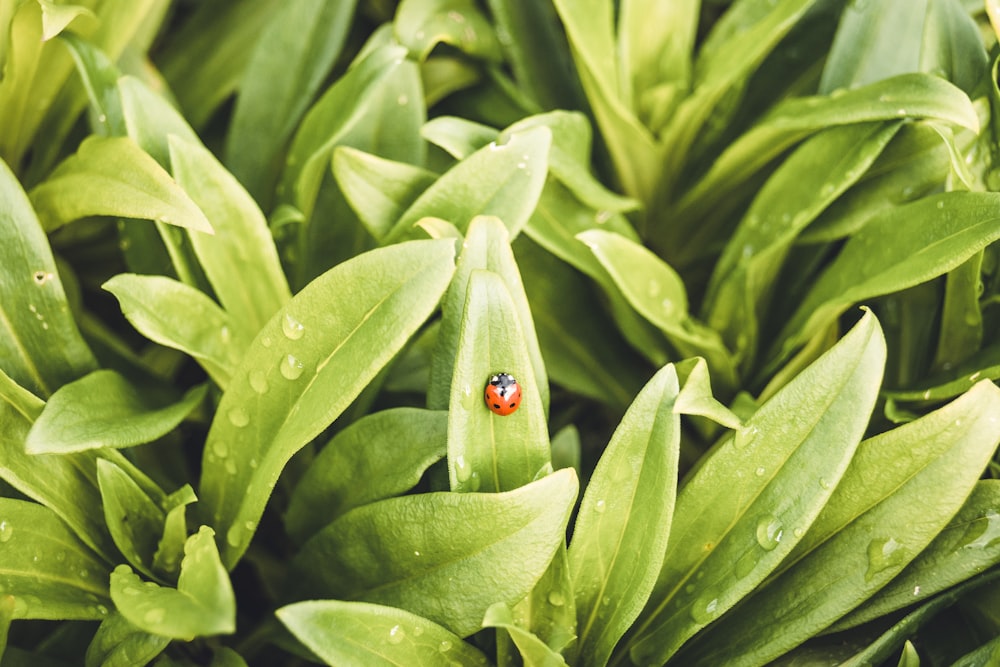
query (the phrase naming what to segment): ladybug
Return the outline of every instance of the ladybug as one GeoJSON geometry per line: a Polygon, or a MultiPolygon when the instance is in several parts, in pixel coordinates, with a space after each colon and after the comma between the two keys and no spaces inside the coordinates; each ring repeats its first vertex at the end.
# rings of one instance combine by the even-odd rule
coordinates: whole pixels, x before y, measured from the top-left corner
{"type": "Polygon", "coordinates": [[[517,410],[521,402],[522,394],[520,386],[513,376],[507,373],[499,373],[491,377],[485,388],[485,401],[488,408],[497,415],[504,416],[510,415],[517,410]]]}

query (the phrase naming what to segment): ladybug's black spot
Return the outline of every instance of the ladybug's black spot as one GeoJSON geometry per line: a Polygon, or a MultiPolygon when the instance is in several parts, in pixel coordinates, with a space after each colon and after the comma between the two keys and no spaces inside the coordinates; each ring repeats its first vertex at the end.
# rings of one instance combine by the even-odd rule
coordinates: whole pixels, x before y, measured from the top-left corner
{"type": "Polygon", "coordinates": [[[496,409],[500,409],[500,405],[496,403],[494,403],[493,402],[492,407],[496,409]]]}
{"type": "Polygon", "coordinates": [[[510,403],[509,406],[511,408],[515,408],[516,406],[516,404],[514,403],[510,403]]]}

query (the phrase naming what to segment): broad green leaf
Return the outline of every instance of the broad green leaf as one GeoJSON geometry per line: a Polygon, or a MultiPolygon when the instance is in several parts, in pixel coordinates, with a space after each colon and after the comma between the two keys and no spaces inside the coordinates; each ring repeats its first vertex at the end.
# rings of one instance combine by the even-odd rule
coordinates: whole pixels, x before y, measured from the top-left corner
{"type": "Polygon", "coordinates": [[[101,499],[96,476],[96,461],[99,449],[72,454],[31,455],[26,452],[24,443],[31,424],[6,403],[1,403],[0,409],[0,478],[25,495],[48,507],[76,533],[77,537],[98,553],[110,559],[117,552],[107,529],[101,509],[101,499]]]}
{"type": "Polygon", "coordinates": [[[473,0],[402,0],[397,8],[393,24],[395,38],[409,50],[412,58],[423,61],[438,44],[447,44],[471,56],[495,62],[501,61],[500,46],[493,28],[473,0]]]}
{"type": "Polygon", "coordinates": [[[338,266],[309,284],[267,323],[250,346],[220,402],[205,445],[199,498],[206,515],[224,540],[221,547],[226,567],[232,567],[246,548],[286,460],[331,423],[367,385],[433,311],[453,272],[453,241],[419,241],[368,252],[338,266]]]}
{"type": "Polygon", "coordinates": [[[334,600],[314,600],[291,604],[276,610],[278,618],[298,640],[329,665],[364,665],[374,667],[435,667],[444,663],[461,667],[486,667],[490,663],[480,651],[440,625],[402,609],[366,603],[334,600]]]}
{"type": "Polygon", "coordinates": [[[528,232],[517,239],[514,246],[547,373],[552,382],[580,395],[612,406],[622,414],[650,373],[640,356],[631,350],[603,311],[593,306],[599,297],[584,276],[532,241],[530,226],[528,232]]]}
{"type": "Polygon", "coordinates": [[[697,357],[676,363],[677,373],[682,387],[673,405],[674,413],[702,416],[730,429],[739,430],[742,425],[742,419],[713,396],[708,367],[704,359],[697,357]]]}
{"type": "Polygon", "coordinates": [[[97,468],[105,519],[116,545],[129,562],[138,570],[148,576],[153,576],[152,565],[155,551],[162,532],[165,516],[163,510],[145,494],[130,476],[110,461],[98,460],[97,468]]]}
{"type": "Polygon", "coordinates": [[[525,596],[546,570],[559,545],[563,543],[566,526],[579,487],[574,471],[562,470],[506,493],[433,493],[394,498],[356,508],[316,534],[296,557],[293,566],[299,594],[358,600],[399,607],[427,618],[464,637],[479,629],[486,609],[497,600],[511,605],[525,596]]]}
{"type": "Polygon", "coordinates": [[[548,568],[533,588],[530,594],[511,608],[521,627],[528,631],[554,653],[568,654],[572,651],[576,636],[577,623],[575,597],[570,576],[566,545],[561,543],[548,568]]]}
{"type": "Polygon", "coordinates": [[[825,93],[840,88],[857,87],[899,74],[921,71],[941,76],[971,93],[989,66],[976,24],[957,0],[892,0],[872,3],[848,4],[841,17],[837,33],[824,67],[819,89],[825,93]]]}
{"type": "Polygon", "coordinates": [[[201,143],[189,143],[179,137],[169,137],[171,167],[177,181],[206,214],[216,231],[216,235],[191,234],[191,243],[223,307],[243,333],[253,336],[290,298],[290,292],[265,217],[243,187],[214,157],[201,143]],[[252,272],[244,270],[247,265],[253,266],[252,272]]]}
{"type": "Polygon", "coordinates": [[[909,74],[895,77],[836,95],[796,98],[780,103],[753,128],[731,143],[702,178],[687,192],[678,204],[674,214],[681,220],[694,221],[706,216],[722,197],[728,196],[766,165],[790,147],[816,131],[835,125],[909,118],[932,118],[978,132],[979,120],[969,99],[960,89],[940,78],[922,74],[909,74]]]}
{"type": "Polygon", "coordinates": [[[737,375],[733,360],[717,332],[693,319],[688,312],[688,301],[685,286],[680,276],[666,263],[654,253],[640,244],[608,231],[593,229],[576,235],[594,254],[628,302],[643,317],[662,331],[682,357],[701,356],[706,357],[710,369],[716,373],[718,384],[727,392],[737,385],[737,375]]]}
{"type": "Polygon", "coordinates": [[[511,69],[519,89],[529,93],[542,109],[561,109],[578,108],[582,107],[582,95],[564,33],[551,6],[531,0],[489,0],[488,4],[498,37],[507,62],[511,69]]]}
{"type": "Polygon", "coordinates": [[[835,240],[847,236],[861,228],[872,217],[881,210],[909,202],[931,193],[945,182],[948,171],[948,150],[939,133],[932,129],[929,123],[918,122],[903,124],[893,139],[860,180],[823,211],[798,237],[797,243],[804,244],[835,240]]]}
{"type": "Polygon", "coordinates": [[[29,422],[34,422],[43,410],[45,402],[17,383],[0,369],[0,397],[12,406],[29,422]]]}
{"type": "Polygon", "coordinates": [[[97,558],[50,509],[36,503],[0,497],[0,547],[3,553],[3,567],[0,573],[0,585],[5,595],[14,596],[13,618],[72,620],[96,620],[108,615],[108,565],[97,558]]]}
{"type": "Polygon", "coordinates": [[[368,230],[377,240],[381,240],[391,229],[406,210],[437,178],[435,174],[422,168],[386,159],[342,145],[333,151],[333,173],[345,197],[368,230]]]}
{"type": "Polygon", "coordinates": [[[232,633],[235,629],[236,606],[233,589],[216,547],[213,530],[203,525],[197,533],[188,538],[176,589],[142,581],[127,565],[120,565],[111,573],[111,596],[118,610],[131,624],[150,634],[189,641],[195,637],[232,633]]]}
{"type": "MultiPolygon", "coordinates": [[[[467,230],[453,279],[443,303],[443,312],[431,368],[431,382],[427,392],[428,407],[439,410],[447,407],[451,393],[456,361],[455,351],[459,349],[461,327],[467,301],[472,272],[479,269],[491,271],[500,277],[510,297],[533,372],[543,410],[547,415],[549,399],[548,379],[537,338],[531,312],[514,255],[510,247],[509,235],[502,221],[492,217],[477,217],[472,220],[467,230]]],[[[498,340],[512,334],[508,331],[495,331],[498,340]]],[[[510,351],[504,350],[499,361],[510,351]]]]}
{"type": "Polygon", "coordinates": [[[30,196],[44,228],[49,231],[81,218],[101,215],[154,220],[210,234],[214,233],[212,226],[202,211],[160,165],[129,138],[90,136],[82,143],[77,152],[62,163],[48,179],[31,191],[30,196]]]}
{"type": "Polygon", "coordinates": [[[291,537],[299,542],[303,542],[321,528],[355,507],[402,494],[416,485],[428,467],[446,455],[447,415],[442,411],[431,411],[412,408],[393,408],[363,417],[340,432],[325,446],[311,463],[291,495],[285,517],[285,527],[291,537]]]}
{"type": "Polygon", "coordinates": [[[154,441],[174,429],[204,398],[207,387],[203,384],[190,390],[180,400],[162,391],[136,386],[114,370],[98,370],[57,390],[50,399],[27,435],[25,446],[29,454],[65,453],[104,447],[122,448],[154,441]]]}
{"type": "Polygon", "coordinates": [[[463,232],[476,215],[495,216],[503,221],[513,240],[526,223],[537,203],[546,179],[551,132],[548,128],[539,127],[509,135],[505,143],[492,143],[474,153],[451,168],[417,198],[405,212],[384,241],[391,242],[407,236],[415,223],[425,217],[437,217],[452,222],[463,232]]]}
{"type": "Polygon", "coordinates": [[[509,633],[512,640],[517,647],[525,667],[567,667],[567,663],[559,653],[555,651],[534,634],[518,625],[510,608],[501,602],[490,606],[486,611],[483,621],[483,627],[488,627],[502,629],[509,633]]]}
{"type": "Polygon", "coordinates": [[[842,340],[764,403],[732,438],[724,441],[702,462],[678,494],[664,566],[630,644],[629,654],[639,663],[663,662],[694,634],[719,617],[764,580],[789,553],[824,507],[862,437],[876,398],[886,354],[880,326],[872,314],[868,312],[842,340]]]}
{"type": "MultiPolygon", "coordinates": [[[[1000,661],[1000,636],[985,643],[976,649],[964,655],[953,663],[951,667],[989,667],[1000,661]]],[[[914,663],[918,667],[920,663],[914,663]]]]}
{"type": "Polygon", "coordinates": [[[49,244],[28,199],[15,176],[4,162],[0,162],[0,291],[4,295],[0,310],[0,357],[3,371],[16,383],[43,399],[64,384],[80,377],[96,367],[96,362],[83,339],[71,314],[49,244]]]}
{"type": "Polygon", "coordinates": [[[238,4],[226,3],[201,4],[194,7],[180,27],[164,32],[162,46],[158,51],[157,64],[185,115],[194,127],[202,127],[210,118],[215,109],[236,91],[248,62],[248,55],[260,38],[260,33],[272,19],[275,9],[281,4],[281,0],[249,0],[238,4]]]}
{"type": "Polygon", "coordinates": [[[68,30],[60,35],[60,40],[64,42],[74,60],[84,88],[90,101],[91,125],[98,136],[124,136],[126,132],[120,97],[117,90],[117,81],[121,75],[119,69],[111,62],[106,54],[89,41],[68,30]]]}
{"type": "Polygon", "coordinates": [[[947,275],[941,313],[941,322],[934,362],[936,368],[952,369],[959,365],[982,347],[983,333],[983,319],[982,308],[979,301],[981,295],[980,284],[984,255],[981,250],[947,275]]]}
{"type": "Polygon", "coordinates": [[[989,569],[1000,561],[1000,480],[982,480],[976,486],[966,503],[950,523],[918,557],[884,588],[862,605],[833,625],[828,631],[837,631],[855,626],[923,601],[948,588],[989,569]]]}
{"type": "Polygon", "coordinates": [[[429,120],[421,129],[420,133],[423,138],[442,149],[457,160],[462,160],[496,139],[499,133],[495,128],[468,119],[456,116],[439,116],[429,120]]]}
{"type": "Polygon", "coordinates": [[[569,549],[570,572],[576,597],[578,646],[581,665],[605,666],[616,644],[642,610],[660,571],[672,520],[676,496],[680,437],[680,419],[673,409],[680,388],[674,365],[667,365],[656,374],[633,401],[598,462],[584,493],[569,549]]]}
{"type": "Polygon", "coordinates": [[[896,470],[883,464],[884,458],[871,440],[858,454],[828,507],[842,517],[837,527],[834,518],[820,517],[814,527],[820,537],[831,536],[770,582],[754,598],[712,627],[684,657],[693,665],[717,665],[720,637],[724,637],[729,661],[733,664],[762,664],[804,641],[859,605],[897,576],[944,529],[968,497],[1000,439],[995,425],[1000,405],[1000,389],[984,381],[962,399],[921,420],[906,425],[877,438],[898,438],[912,448],[925,447],[939,451],[922,456],[916,451],[897,458],[896,470]],[[895,478],[892,487],[880,481],[889,473],[895,478]],[[861,504],[854,499],[861,493],[872,500],[861,504]],[[871,491],[863,484],[878,479],[871,491]],[[897,468],[909,466],[910,475],[897,468]]]}
{"type": "Polygon", "coordinates": [[[162,528],[162,535],[157,544],[152,563],[154,572],[172,581],[176,579],[183,556],[185,543],[187,538],[187,506],[197,501],[197,497],[190,485],[185,485],[159,503],[166,512],[162,528]]]}
{"type": "Polygon", "coordinates": [[[338,56],[348,35],[356,3],[352,0],[342,0],[332,3],[321,0],[293,0],[278,6],[256,40],[250,53],[240,55],[248,59],[226,139],[226,163],[251,194],[265,207],[270,201],[278,164],[285,145],[338,56]]]}
{"type": "Polygon", "coordinates": [[[666,85],[675,86],[679,94],[685,94],[691,82],[694,50],[701,3],[697,1],[664,3],[651,0],[627,0],[621,3],[618,27],[618,50],[623,70],[621,76],[632,79],[625,87],[634,97],[633,104],[646,119],[650,115],[644,112],[656,88],[666,85]]]}
{"type": "Polygon", "coordinates": [[[885,211],[874,218],[847,242],[841,252],[816,281],[778,338],[781,343],[772,353],[772,357],[784,358],[854,303],[914,286],[955,268],[1000,236],[1000,194],[963,192],[956,191],[923,198],[910,204],[885,211]]]}
{"type": "Polygon", "coordinates": [[[896,389],[884,391],[884,395],[892,400],[907,401],[937,401],[949,399],[962,394],[982,379],[997,380],[1000,376],[1000,345],[989,345],[974,353],[965,361],[952,369],[944,371],[905,389],[896,389]]]}
{"type": "Polygon", "coordinates": [[[727,345],[749,366],[757,347],[759,321],[766,315],[775,281],[795,238],[816,216],[855,182],[875,160],[902,125],[898,122],[835,126],[812,137],[797,148],[769,178],[730,237],[714,269],[708,289],[705,310],[707,323],[722,334],[727,345]]]}
{"type": "Polygon", "coordinates": [[[148,633],[131,624],[123,615],[114,611],[103,620],[87,649],[84,663],[85,667],[133,667],[138,664],[146,664],[162,652],[170,642],[169,638],[148,633]]]}
{"type": "Polygon", "coordinates": [[[638,119],[632,107],[631,80],[622,80],[618,68],[618,46],[615,39],[614,6],[610,0],[555,0],[554,5],[564,26],[582,85],[597,121],[597,125],[606,143],[624,192],[644,203],[651,202],[662,167],[662,151],[653,135],[638,119]]]}
{"type": "Polygon", "coordinates": [[[154,342],[189,354],[200,363],[219,388],[226,388],[249,343],[250,337],[241,334],[241,330],[233,326],[230,315],[202,291],[167,277],[150,275],[118,274],[101,286],[116,297],[127,320],[143,335],[154,342]]]}
{"type": "Polygon", "coordinates": [[[450,487],[453,491],[509,491],[531,482],[550,461],[548,434],[541,390],[527,346],[525,330],[507,285],[501,276],[489,270],[473,269],[468,278],[457,343],[454,348],[438,347],[436,354],[455,358],[449,393],[448,456],[450,487]],[[495,415],[485,404],[483,393],[490,376],[502,372],[512,375],[521,387],[523,402],[516,411],[506,416],[495,415]]]}
{"type": "Polygon", "coordinates": [[[128,136],[163,167],[169,169],[171,165],[169,137],[175,137],[189,144],[196,144],[200,142],[198,136],[178,110],[166,99],[137,78],[126,75],[117,80],[117,85],[128,136]]]}

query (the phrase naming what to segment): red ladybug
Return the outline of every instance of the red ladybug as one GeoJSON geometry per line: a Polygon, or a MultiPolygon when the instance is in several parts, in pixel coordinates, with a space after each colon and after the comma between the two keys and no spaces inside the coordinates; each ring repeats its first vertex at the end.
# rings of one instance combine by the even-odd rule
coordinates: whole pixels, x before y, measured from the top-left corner
{"type": "Polygon", "coordinates": [[[522,394],[520,386],[513,376],[507,373],[499,373],[492,376],[485,388],[485,401],[488,408],[497,415],[504,416],[510,415],[517,410],[521,402],[522,394]]]}

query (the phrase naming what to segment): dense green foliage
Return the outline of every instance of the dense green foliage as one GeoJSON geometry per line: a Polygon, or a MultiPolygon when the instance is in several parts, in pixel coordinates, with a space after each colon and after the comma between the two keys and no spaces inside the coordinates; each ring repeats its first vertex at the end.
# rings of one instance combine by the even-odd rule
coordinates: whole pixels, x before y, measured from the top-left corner
{"type": "Polygon", "coordinates": [[[0,0],[0,653],[3,665],[485,665],[991,665],[1000,652],[1000,233],[1000,93],[996,80],[1000,2],[965,0],[297,0],[0,0]],[[481,394],[496,372],[513,374],[524,399],[511,416],[493,414],[481,394]]]}

